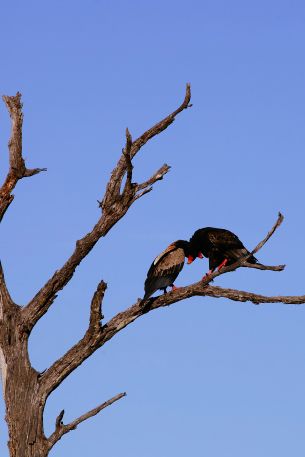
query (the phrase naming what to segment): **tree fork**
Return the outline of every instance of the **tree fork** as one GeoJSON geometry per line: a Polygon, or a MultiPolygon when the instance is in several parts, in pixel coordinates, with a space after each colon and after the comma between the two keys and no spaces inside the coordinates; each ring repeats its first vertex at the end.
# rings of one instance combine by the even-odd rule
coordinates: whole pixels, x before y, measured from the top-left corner
{"type": "MultiPolygon", "coordinates": [[[[119,159],[111,174],[103,197],[99,205],[102,212],[92,230],[77,242],[74,250],[66,261],[41,288],[25,307],[21,308],[12,299],[7,289],[3,272],[0,262],[0,363],[4,397],[6,405],[6,420],[9,431],[9,445],[10,457],[47,457],[50,450],[64,435],[74,429],[81,423],[97,414],[125,396],[124,392],[118,394],[67,424],[63,423],[64,409],[60,412],[55,421],[55,430],[49,437],[45,436],[43,426],[43,413],[47,398],[70,374],[98,349],[122,330],[144,314],[194,296],[221,297],[240,302],[298,304],[305,304],[305,296],[265,296],[240,290],[228,289],[210,285],[211,281],[220,275],[232,272],[241,267],[248,267],[280,271],[284,270],[284,265],[270,266],[247,264],[248,257],[263,247],[283,221],[283,216],[279,214],[277,221],[267,235],[251,253],[233,264],[213,273],[200,281],[158,297],[152,297],[145,301],[138,299],[135,304],[114,316],[107,322],[103,324],[102,302],[107,287],[105,281],[100,281],[92,298],[88,326],[84,335],[79,341],[42,373],[38,373],[31,365],[28,352],[28,342],[31,331],[43,315],[48,312],[60,290],[66,286],[73,276],[77,267],[86,257],[96,244],[126,213],[137,200],[152,190],[152,186],[166,175],[170,168],[166,163],[153,173],[151,177],[139,183],[133,181],[133,159],[143,146],[151,139],[162,132],[174,122],[176,116],[190,106],[191,90],[187,83],[185,96],[181,105],[174,111],[134,140],[127,128],[125,146],[119,159]]],[[[14,198],[12,192],[20,179],[37,174],[45,169],[27,169],[22,154],[22,113],[21,94],[17,93],[15,97],[3,97],[12,121],[12,128],[9,149],[10,164],[8,173],[0,190],[0,222],[14,198]]]]}
{"type": "MultiPolygon", "coordinates": [[[[58,416],[54,433],[47,439],[43,429],[43,414],[46,401],[55,384],[59,385],[63,378],[53,379],[53,385],[48,386],[44,375],[37,372],[31,365],[28,352],[28,340],[32,329],[53,303],[57,294],[71,279],[76,268],[96,244],[126,213],[136,200],[152,190],[153,184],[162,179],[170,167],[165,164],[153,174],[151,178],[141,183],[132,182],[132,160],[140,150],[150,139],[159,134],[172,124],[178,114],[189,107],[190,95],[190,86],[187,85],[184,100],[178,108],[133,141],[127,128],[126,133],[126,145],[112,173],[100,206],[102,213],[92,230],[77,242],[74,252],[62,267],[46,283],[26,307],[21,307],[14,303],[7,289],[1,263],[0,264],[0,363],[4,398],[6,405],[6,420],[9,432],[9,446],[10,457],[46,457],[53,446],[63,435],[76,428],[78,424],[97,414],[104,409],[124,397],[125,393],[118,394],[67,424],[62,423],[63,414],[58,416]],[[126,185],[121,190],[121,185],[126,174],[126,185]]],[[[14,199],[13,190],[21,179],[40,173],[44,168],[27,169],[22,152],[22,131],[23,119],[21,95],[18,91],[15,96],[2,96],[11,118],[11,136],[8,144],[9,154],[9,170],[0,190],[0,222],[14,199]]],[[[92,299],[89,326],[83,341],[94,339],[100,333],[102,316],[101,305],[107,285],[101,280],[92,299]]],[[[79,358],[79,365],[84,360],[83,355],[79,358]]]]}

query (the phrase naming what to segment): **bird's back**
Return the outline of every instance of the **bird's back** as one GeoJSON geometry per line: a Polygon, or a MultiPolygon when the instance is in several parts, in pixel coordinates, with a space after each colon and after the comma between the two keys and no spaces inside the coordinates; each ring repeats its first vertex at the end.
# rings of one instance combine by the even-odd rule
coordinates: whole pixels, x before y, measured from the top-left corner
{"type": "MultiPolygon", "coordinates": [[[[216,258],[220,257],[222,255],[228,259],[229,263],[232,263],[241,257],[246,256],[249,252],[237,236],[232,232],[226,229],[209,227],[205,227],[196,231],[190,240],[191,244],[196,246],[206,257],[210,257],[211,255],[216,258]]],[[[249,263],[256,263],[257,259],[252,255],[248,260],[249,263]]]]}
{"type": "Polygon", "coordinates": [[[184,264],[185,254],[183,248],[175,248],[169,250],[167,249],[157,257],[151,265],[148,271],[147,276],[145,283],[145,291],[144,300],[150,296],[156,291],[167,287],[171,285],[175,280],[182,269],[184,264]]]}

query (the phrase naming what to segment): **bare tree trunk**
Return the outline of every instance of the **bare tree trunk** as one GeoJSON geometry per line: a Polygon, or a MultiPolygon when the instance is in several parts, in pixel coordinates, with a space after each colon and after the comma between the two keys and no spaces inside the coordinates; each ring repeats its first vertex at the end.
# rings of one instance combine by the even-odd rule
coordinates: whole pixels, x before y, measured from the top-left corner
{"type": "Polygon", "coordinates": [[[26,333],[22,331],[22,327],[20,307],[15,304],[11,299],[5,286],[1,272],[0,287],[1,322],[0,327],[1,365],[3,391],[6,407],[6,419],[9,431],[9,448],[11,457],[42,457],[47,456],[48,452],[47,441],[43,432],[43,412],[45,400],[40,391],[39,373],[32,368],[29,360],[28,349],[28,337],[26,333]]]}
{"type": "Polygon", "coordinates": [[[38,375],[33,369],[15,364],[16,372],[9,377],[10,384],[5,393],[6,409],[6,420],[8,424],[9,434],[9,448],[11,457],[44,457],[48,455],[49,450],[48,443],[43,433],[42,418],[44,406],[40,403],[41,399],[38,393],[39,388],[38,375]]]}

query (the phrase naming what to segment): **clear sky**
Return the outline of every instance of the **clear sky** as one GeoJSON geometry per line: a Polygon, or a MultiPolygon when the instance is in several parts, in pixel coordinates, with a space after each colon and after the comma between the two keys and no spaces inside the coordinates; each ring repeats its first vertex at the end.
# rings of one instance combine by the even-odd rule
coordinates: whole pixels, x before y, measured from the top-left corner
{"type": "MultiPolygon", "coordinates": [[[[68,287],[60,294],[53,307],[34,330],[30,347],[32,364],[43,371],[81,337],[87,325],[90,299],[98,281],[103,278],[109,285],[103,308],[106,320],[143,295],[143,285],[151,260],[173,240],[189,237],[198,227],[213,226],[232,229],[250,249],[265,236],[281,209],[285,217],[284,224],[258,255],[260,261],[271,264],[286,263],[288,268],[282,273],[245,270],[219,277],[214,284],[269,294],[304,294],[305,218],[304,208],[305,84],[305,4],[303,0],[125,1],[30,0],[1,2],[0,47],[1,51],[0,94],[22,92],[24,104],[24,149],[29,167],[48,167],[48,172],[19,183],[14,200],[1,225],[1,258],[13,299],[24,305],[73,251],[75,241],[89,231],[100,215],[96,200],[101,199],[109,174],[120,154],[127,125],[134,138],[178,106],[184,96],[185,82],[192,82],[193,107],[180,115],[172,126],[144,148],[135,162],[135,177],[143,181],[166,161],[173,169],[153,192],[141,199],[80,266],[68,287]]],[[[128,327],[75,371],[50,398],[45,411],[46,433],[51,434],[58,411],[65,409],[67,422],[121,391],[127,391],[128,396],[64,437],[52,452],[51,456],[163,457],[167,456],[252,457],[303,457],[305,452],[305,306],[255,305],[208,298],[195,298],[149,314],[128,327]]],[[[10,124],[3,102],[0,106],[0,167],[2,180],[7,170],[7,146],[10,124]]],[[[175,285],[184,285],[197,281],[207,269],[206,259],[185,267],[175,285]]],[[[0,456],[8,456],[5,419],[1,419],[0,456]]]]}

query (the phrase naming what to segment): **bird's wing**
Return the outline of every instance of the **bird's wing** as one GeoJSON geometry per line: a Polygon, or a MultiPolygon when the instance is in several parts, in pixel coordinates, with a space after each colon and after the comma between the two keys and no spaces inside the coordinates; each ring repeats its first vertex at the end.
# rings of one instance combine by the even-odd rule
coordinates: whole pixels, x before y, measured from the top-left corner
{"type": "Polygon", "coordinates": [[[213,248],[210,249],[209,256],[209,269],[212,271],[214,271],[221,263],[224,259],[224,253],[219,250],[218,249],[213,247],[213,248]]]}
{"type": "Polygon", "coordinates": [[[164,251],[155,258],[152,265],[156,266],[164,257],[165,256],[169,253],[177,249],[176,246],[172,245],[169,245],[164,251]]]}
{"type": "Polygon", "coordinates": [[[183,267],[185,256],[184,252],[182,248],[176,248],[175,246],[175,248],[168,251],[162,257],[155,266],[155,269],[157,273],[162,273],[163,271],[167,273],[171,273],[171,271],[175,270],[178,265],[180,269],[179,271],[182,269],[181,264],[183,267]]]}
{"type": "MultiPolygon", "coordinates": [[[[209,232],[208,236],[210,241],[215,248],[232,259],[238,259],[241,257],[246,256],[249,252],[240,240],[235,234],[228,230],[220,229],[221,230],[216,230],[209,232]]],[[[248,260],[253,261],[257,261],[253,256],[248,260]]]]}
{"type": "Polygon", "coordinates": [[[156,290],[160,289],[165,288],[173,283],[182,269],[184,264],[184,257],[185,257],[183,249],[169,246],[166,250],[161,253],[154,261],[151,266],[147,274],[147,278],[145,282],[145,298],[153,294],[156,290]]]}

